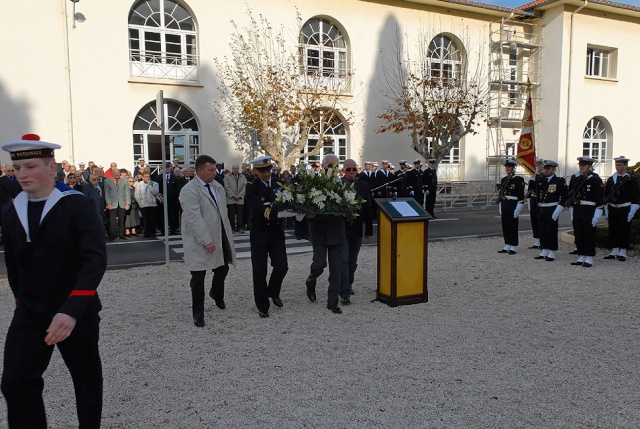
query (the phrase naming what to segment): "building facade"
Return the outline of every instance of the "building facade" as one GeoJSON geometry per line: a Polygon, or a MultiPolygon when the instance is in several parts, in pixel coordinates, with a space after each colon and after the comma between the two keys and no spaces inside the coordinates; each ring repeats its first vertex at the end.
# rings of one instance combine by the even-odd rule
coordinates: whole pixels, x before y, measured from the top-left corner
{"type": "Polygon", "coordinates": [[[640,63],[635,49],[640,43],[640,8],[598,0],[583,2],[561,0],[537,1],[515,10],[477,3],[441,0],[337,1],[283,0],[228,2],[205,0],[152,0],[101,2],[61,0],[45,2],[26,0],[8,5],[12,17],[30,16],[28,27],[18,19],[6,20],[0,46],[5,58],[0,65],[0,140],[8,141],[31,131],[62,145],[57,157],[75,163],[93,161],[104,166],[115,160],[120,167],[132,167],[140,156],[160,165],[163,144],[168,158],[191,164],[198,154],[208,154],[228,164],[246,161],[252,152],[226,133],[212,105],[220,98],[220,75],[215,65],[231,55],[230,37],[234,21],[240,29],[250,25],[246,8],[283,28],[288,41],[299,53],[301,73],[317,73],[344,81],[345,91],[340,104],[352,113],[328,124],[320,120],[318,129],[309,129],[309,146],[313,147],[319,133],[332,137],[320,155],[331,150],[344,158],[400,161],[420,158],[411,148],[409,134],[376,133],[382,124],[379,93],[384,89],[383,64],[401,38],[410,50],[421,30],[433,35],[428,48],[430,67],[443,75],[481,68],[485,72],[490,101],[485,124],[462,140],[439,165],[441,178],[453,180],[483,180],[498,176],[500,161],[515,151],[526,94],[526,79],[530,79],[534,108],[537,155],[560,161],[562,172],[574,172],[576,156],[589,155],[600,161],[598,168],[605,175],[612,173],[612,158],[621,155],[640,160],[640,147],[632,140],[636,125],[629,118],[633,100],[640,96],[640,83],[632,75],[640,63]],[[156,118],[156,96],[163,90],[166,138],[162,141],[156,118]]]}

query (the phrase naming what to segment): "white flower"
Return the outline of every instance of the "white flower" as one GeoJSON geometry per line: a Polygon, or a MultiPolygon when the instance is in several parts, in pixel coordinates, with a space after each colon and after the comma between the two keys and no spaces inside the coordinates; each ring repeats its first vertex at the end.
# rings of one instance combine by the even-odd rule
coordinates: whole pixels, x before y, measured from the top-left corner
{"type": "Polygon", "coordinates": [[[306,200],[306,198],[304,194],[300,193],[296,195],[296,201],[301,204],[303,204],[306,200]]]}

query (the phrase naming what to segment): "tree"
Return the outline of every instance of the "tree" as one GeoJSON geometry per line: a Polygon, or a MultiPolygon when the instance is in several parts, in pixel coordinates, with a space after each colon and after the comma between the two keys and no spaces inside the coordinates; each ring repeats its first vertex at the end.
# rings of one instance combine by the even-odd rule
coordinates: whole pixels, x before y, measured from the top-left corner
{"type": "Polygon", "coordinates": [[[312,151],[305,152],[310,128],[319,130],[320,117],[325,123],[338,119],[338,110],[345,112],[340,105],[341,97],[347,89],[348,75],[346,80],[322,73],[308,72],[302,63],[295,43],[286,43],[284,29],[275,30],[263,14],[256,18],[248,7],[247,12],[250,25],[241,29],[232,21],[234,31],[230,40],[231,54],[222,61],[214,59],[220,82],[219,90],[221,94],[220,101],[214,103],[214,108],[222,123],[223,130],[236,141],[236,148],[246,154],[251,150],[251,134],[256,132],[258,145],[265,153],[273,157],[276,164],[284,169],[297,162],[300,158],[317,155],[328,137],[321,131],[316,146],[312,151]],[[289,48],[295,46],[295,51],[289,48]]]}
{"type": "MultiPolygon", "coordinates": [[[[454,41],[453,37],[419,30],[415,51],[418,58],[413,59],[410,49],[405,49],[398,31],[392,50],[393,56],[387,57],[383,56],[383,88],[380,99],[383,111],[378,117],[386,123],[375,132],[409,133],[411,140],[411,148],[425,158],[435,158],[438,162],[443,158],[448,156],[452,148],[467,134],[477,134],[477,128],[486,114],[488,99],[488,84],[482,65],[482,48],[478,50],[473,72],[469,72],[471,54],[463,55],[458,42],[454,41]]],[[[467,48],[473,46],[465,36],[467,48]]]]}

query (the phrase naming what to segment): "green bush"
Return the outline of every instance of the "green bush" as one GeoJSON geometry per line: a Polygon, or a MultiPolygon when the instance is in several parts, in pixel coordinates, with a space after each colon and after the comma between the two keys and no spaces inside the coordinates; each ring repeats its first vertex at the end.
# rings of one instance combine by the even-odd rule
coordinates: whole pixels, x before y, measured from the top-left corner
{"type": "MultiPolygon", "coordinates": [[[[598,225],[596,229],[596,246],[603,248],[610,248],[609,238],[608,233],[608,225],[598,225]]],[[[636,249],[640,248],[640,221],[637,216],[632,220],[630,237],[631,247],[636,249]]]]}

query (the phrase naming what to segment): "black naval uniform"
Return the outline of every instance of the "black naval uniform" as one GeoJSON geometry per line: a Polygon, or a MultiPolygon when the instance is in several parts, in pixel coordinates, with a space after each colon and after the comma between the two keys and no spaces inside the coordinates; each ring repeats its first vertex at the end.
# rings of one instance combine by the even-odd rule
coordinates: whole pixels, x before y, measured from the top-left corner
{"type": "Polygon", "coordinates": [[[413,197],[420,206],[424,206],[424,186],[425,188],[424,179],[424,171],[419,168],[414,168],[408,173],[409,177],[409,193],[413,192],[413,197]]]}
{"type": "Polygon", "coordinates": [[[269,298],[279,298],[282,284],[288,269],[284,230],[284,220],[277,217],[277,211],[271,209],[267,220],[265,213],[268,207],[265,203],[275,201],[275,193],[273,189],[265,184],[260,178],[256,178],[253,183],[247,185],[245,196],[251,218],[250,231],[250,246],[253,278],[254,296],[256,306],[261,313],[268,313],[270,305],[269,298]],[[267,284],[267,261],[269,257],[271,261],[272,272],[267,284]]]}
{"type": "Polygon", "coordinates": [[[567,197],[567,190],[565,178],[553,175],[549,178],[543,175],[538,175],[536,184],[537,194],[535,198],[537,201],[537,219],[538,237],[540,240],[540,248],[554,251],[558,250],[558,220],[553,220],[552,217],[557,207],[563,205],[567,197]]]}
{"type": "Polygon", "coordinates": [[[603,181],[598,174],[594,172],[589,172],[579,188],[577,186],[580,180],[580,176],[573,175],[570,180],[569,187],[569,193],[575,192],[575,198],[572,205],[573,209],[573,221],[572,221],[578,255],[589,256],[595,256],[596,238],[596,229],[592,224],[596,209],[603,209],[604,199],[603,181]]]}
{"type": "Polygon", "coordinates": [[[392,181],[395,175],[388,170],[377,170],[375,177],[375,187],[379,188],[375,193],[375,197],[387,198],[391,197],[392,193],[392,189],[390,188],[394,185],[388,185],[388,183],[392,181]]]}
{"type": "Polygon", "coordinates": [[[2,221],[5,226],[5,254],[9,283],[16,301],[16,308],[6,338],[1,388],[8,405],[8,423],[11,428],[47,428],[42,393],[44,385],[42,375],[48,366],[54,347],[44,343],[46,331],[56,313],[63,313],[75,318],[77,322],[70,336],[56,345],[72,377],[76,396],[79,428],[99,428],[101,419],[103,378],[98,346],[101,303],[96,290],[106,269],[106,251],[104,229],[100,219],[95,214],[95,205],[93,201],[63,184],[58,183],[45,202],[29,202],[27,193],[23,192],[10,204],[3,206],[2,221]]]}
{"type": "Polygon", "coordinates": [[[627,173],[621,178],[617,173],[607,179],[604,191],[608,206],[609,236],[612,248],[628,249],[630,242],[630,236],[631,222],[627,222],[627,218],[629,214],[632,204],[640,204],[640,192],[638,180],[627,173]]]}
{"type": "Polygon", "coordinates": [[[518,233],[519,219],[514,217],[514,213],[518,203],[524,204],[524,193],[525,183],[522,177],[513,174],[508,176],[503,177],[501,181],[501,188],[499,198],[499,202],[501,206],[501,216],[504,241],[506,245],[518,246],[518,233]]]}
{"type": "Polygon", "coordinates": [[[409,176],[407,170],[400,170],[394,174],[394,180],[398,180],[393,184],[395,185],[396,195],[398,197],[409,197],[409,176]]]}
{"type": "Polygon", "coordinates": [[[424,171],[423,178],[425,186],[428,191],[428,195],[426,195],[425,200],[425,209],[431,216],[435,217],[434,210],[436,199],[438,181],[437,176],[436,170],[428,166],[424,171]]]}
{"type": "Polygon", "coordinates": [[[527,192],[529,200],[530,205],[529,210],[533,236],[536,239],[540,239],[540,236],[538,220],[538,183],[543,180],[547,180],[544,174],[537,174],[534,176],[530,177],[528,184],[528,188],[527,192]]]}

